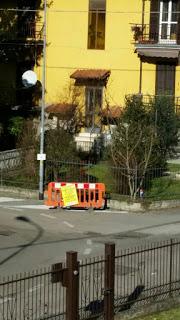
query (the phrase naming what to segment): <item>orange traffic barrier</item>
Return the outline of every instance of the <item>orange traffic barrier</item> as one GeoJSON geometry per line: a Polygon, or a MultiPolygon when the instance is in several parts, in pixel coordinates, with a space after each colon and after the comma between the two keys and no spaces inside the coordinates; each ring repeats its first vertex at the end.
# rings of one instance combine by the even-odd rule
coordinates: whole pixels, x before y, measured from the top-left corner
{"type": "Polygon", "coordinates": [[[102,183],[77,183],[55,182],[50,182],[48,185],[48,189],[46,192],[47,196],[47,200],[45,201],[45,205],[49,206],[58,207],[65,207],[64,204],[61,189],[61,187],[71,185],[75,185],[77,191],[78,203],[79,204],[73,205],[73,208],[96,208],[100,209],[105,208],[106,204],[105,189],[105,185],[102,183]]]}

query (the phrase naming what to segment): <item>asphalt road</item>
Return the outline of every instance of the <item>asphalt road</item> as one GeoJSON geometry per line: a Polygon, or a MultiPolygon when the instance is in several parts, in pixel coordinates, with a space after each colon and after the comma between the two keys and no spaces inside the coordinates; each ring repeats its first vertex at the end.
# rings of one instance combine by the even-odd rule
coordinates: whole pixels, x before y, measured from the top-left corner
{"type": "Polygon", "coordinates": [[[66,252],[72,250],[78,251],[79,260],[103,254],[105,242],[115,242],[117,251],[129,247],[140,246],[145,244],[145,242],[156,242],[171,238],[180,238],[180,212],[179,208],[153,212],[139,213],[107,210],[103,211],[92,211],[62,210],[63,209],[52,210],[44,206],[42,202],[1,196],[0,201],[0,277],[48,266],[54,263],[65,261],[66,252]],[[29,222],[18,220],[17,216],[22,216],[30,220],[29,222]]]}

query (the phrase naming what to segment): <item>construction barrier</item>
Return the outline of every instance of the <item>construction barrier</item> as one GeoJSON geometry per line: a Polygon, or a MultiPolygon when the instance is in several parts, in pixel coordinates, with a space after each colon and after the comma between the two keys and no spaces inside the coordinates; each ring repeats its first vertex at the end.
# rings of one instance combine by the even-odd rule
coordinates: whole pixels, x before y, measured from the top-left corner
{"type": "Polygon", "coordinates": [[[45,205],[53,207],[64,207],[83,208],[96,208],[101,209],[105,208],[107,201],[106,203],[105,189],[105,185],[102,183],[76,183],[56,182],[50,182],[48,185],[48,189],[46,192],[47,196],[47,200],[45,201],[45,205]],[[69,206],[66,198],[66,204],[63,198],[63,188],[66,187],[68,191],[68,185],[70,187],[74,186],[76,190],[77,203],[76,201],[74,193],[74,191],[72,195],[72,189],[70,190],[69,202],[69,206]]]}

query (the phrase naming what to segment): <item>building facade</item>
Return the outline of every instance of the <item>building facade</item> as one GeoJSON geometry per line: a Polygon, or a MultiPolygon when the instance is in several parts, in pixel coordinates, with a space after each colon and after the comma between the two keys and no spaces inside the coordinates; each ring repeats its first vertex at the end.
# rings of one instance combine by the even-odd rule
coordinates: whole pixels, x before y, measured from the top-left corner
{"type": "Polygon", "coordinates": [[[48,10],[47,17],[47,87],[47,103],[56,102],[66,86],[70,82],[76,86],[80,86],[84,92],[84,101],[87,117],[87,126],[91,126],[95,120],[89,114],[99,112],[98,108],[104,107],[105,103],[105,95],[111,105],[123,105],[125,95],[131,93],[138,93],[139,89],[139,60],[136,54],[134,54],[134,46],[132,42],[133,37],[131,29],[131,24],[141,20],[141,0],[135,0],[130,4],[124,1],[110,0],[93,0],[61,1],[61,3],[56,0],[48,10]],[[94,106],[91,105],[94,101],[94,106]]]}
{"type": "MultiPolygon", "coordinates": [[[[115,112],[118,107],[123,108],[125,95],[134,94],[140,94],[147,97],[162,94],[173,95],[178,106],[180,93],[179,55],[180,45],[180,0],[134,0],[130,1],[104,0],[53,0],[47,10],[46,41],[47,39],[46,72],[46,105],[60,104],[73,104],[72,92],[75,88],[76,98],[80,98],[85,118],[83,126],[85,131],[89,132],[100,127],[99,116],[106,107],[110,109],[116,106],[115,112]]],[[[12,52],[8,61],[4,61],[1,54],[0,67],[2,71],[0,78],[1,86],[13,87],[16,98],[11,104],[23,104],[27,97],[23,100],[21,96],[25,91],[21,90],[21,74],[28,69],[32,69],[36,71],[39,81],[42,81],[43,66],[42,47],[42,30],[43,20],[39,19],[43,15],[43,11],[38,4],[42,1],[30,1],[27,7],[27,1],[10,0],[1,2],[1,52],[6,41],[6,48],[10,45],[10,52],[12,52]],[[6,9],[21,8],[18,12],[11,11],[12,18],[8,21],[18,20],[12,27],[16,26],[15,33],[9,28],[8,39],[4,39],[5,24],[6,20],[3,15],[6,9]],[[17,51],[21,52],[23,46],[25,53],[24,58],[18,58],[17,51]],[[31,8],[28,15],[24,15],[22,9],[31,8]],[[38,55],[42,56],[40,60],[36,59],[38,55]]],[[[9,93],[8,97],[13,97],[9,93]]]]}
{"type": "Polygon", "coordinates": [[[57,103],[63,97],[63,92],[69,83],[81,89],[86,117],[86,128],[97,127],[97,116],[104,107],[118,106],[123,107],[125,95],[131,94],[154,95],[165,94],[174,96],[178,98],[180,96],[179,53],[180,46],[179,42],[180,35],[179,31],[180,27],[179,14],[180,0],[134,0],[130,2],[113,0],[90,0],[62,1],[54,0],[47,13],[47,59],[46,63],[47,73],[46,85],[47,93],[47,104],[57,103]]]}
{"type": "Polygon", "coordinates": [[[135,24],[132,28],[134,36],[135,51],[140,61],[141,72],[140,73],[140,90],[143,94],[150,93],[157,95],[165,94],[174,96],[178,98],[180,93],[179,80],[179,61],[180,39],[180,1],[176,0],[155,0],[147,1],[143,0],[142,5],[142,20],[140,24],[135,24]],[[149,67],[153,69],[153,82],[149,81],[148,76],[149,67]]]}

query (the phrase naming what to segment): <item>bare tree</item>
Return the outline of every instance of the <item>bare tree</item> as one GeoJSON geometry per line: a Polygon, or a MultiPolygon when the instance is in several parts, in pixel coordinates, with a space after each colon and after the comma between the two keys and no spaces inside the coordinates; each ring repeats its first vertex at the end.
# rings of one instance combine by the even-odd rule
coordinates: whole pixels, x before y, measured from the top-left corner
{"type": "Polygon", "coordinates": [[[147,169],[150,163],[150,159],[155,139],[154,128],[151,126],[145,126],[141,123],[136,124],[132,122],[131,123],[127,123],[120,120],[117,126],[112,135],[111,152],[112,158],[114,163],[116,167],[120,168],[121,174],[126,177],[129,188],[131,198],[135,199],[139,191],[142,187],[147,169]]]}
{"type": "Polygon", "coordinates": [[[69,133],[74,134],[79,132],[81,127],[84,125],[84,113],[83,111],[84,105],[82,88],[74,86],[71,81],[64,88],[62,93],[57,96],[56,102],[46,108],[46,112],[49,114],[48,117],[49,119],[56,118],[56,124],[55,124],[57,128],[62,129],[69,133]]]}

